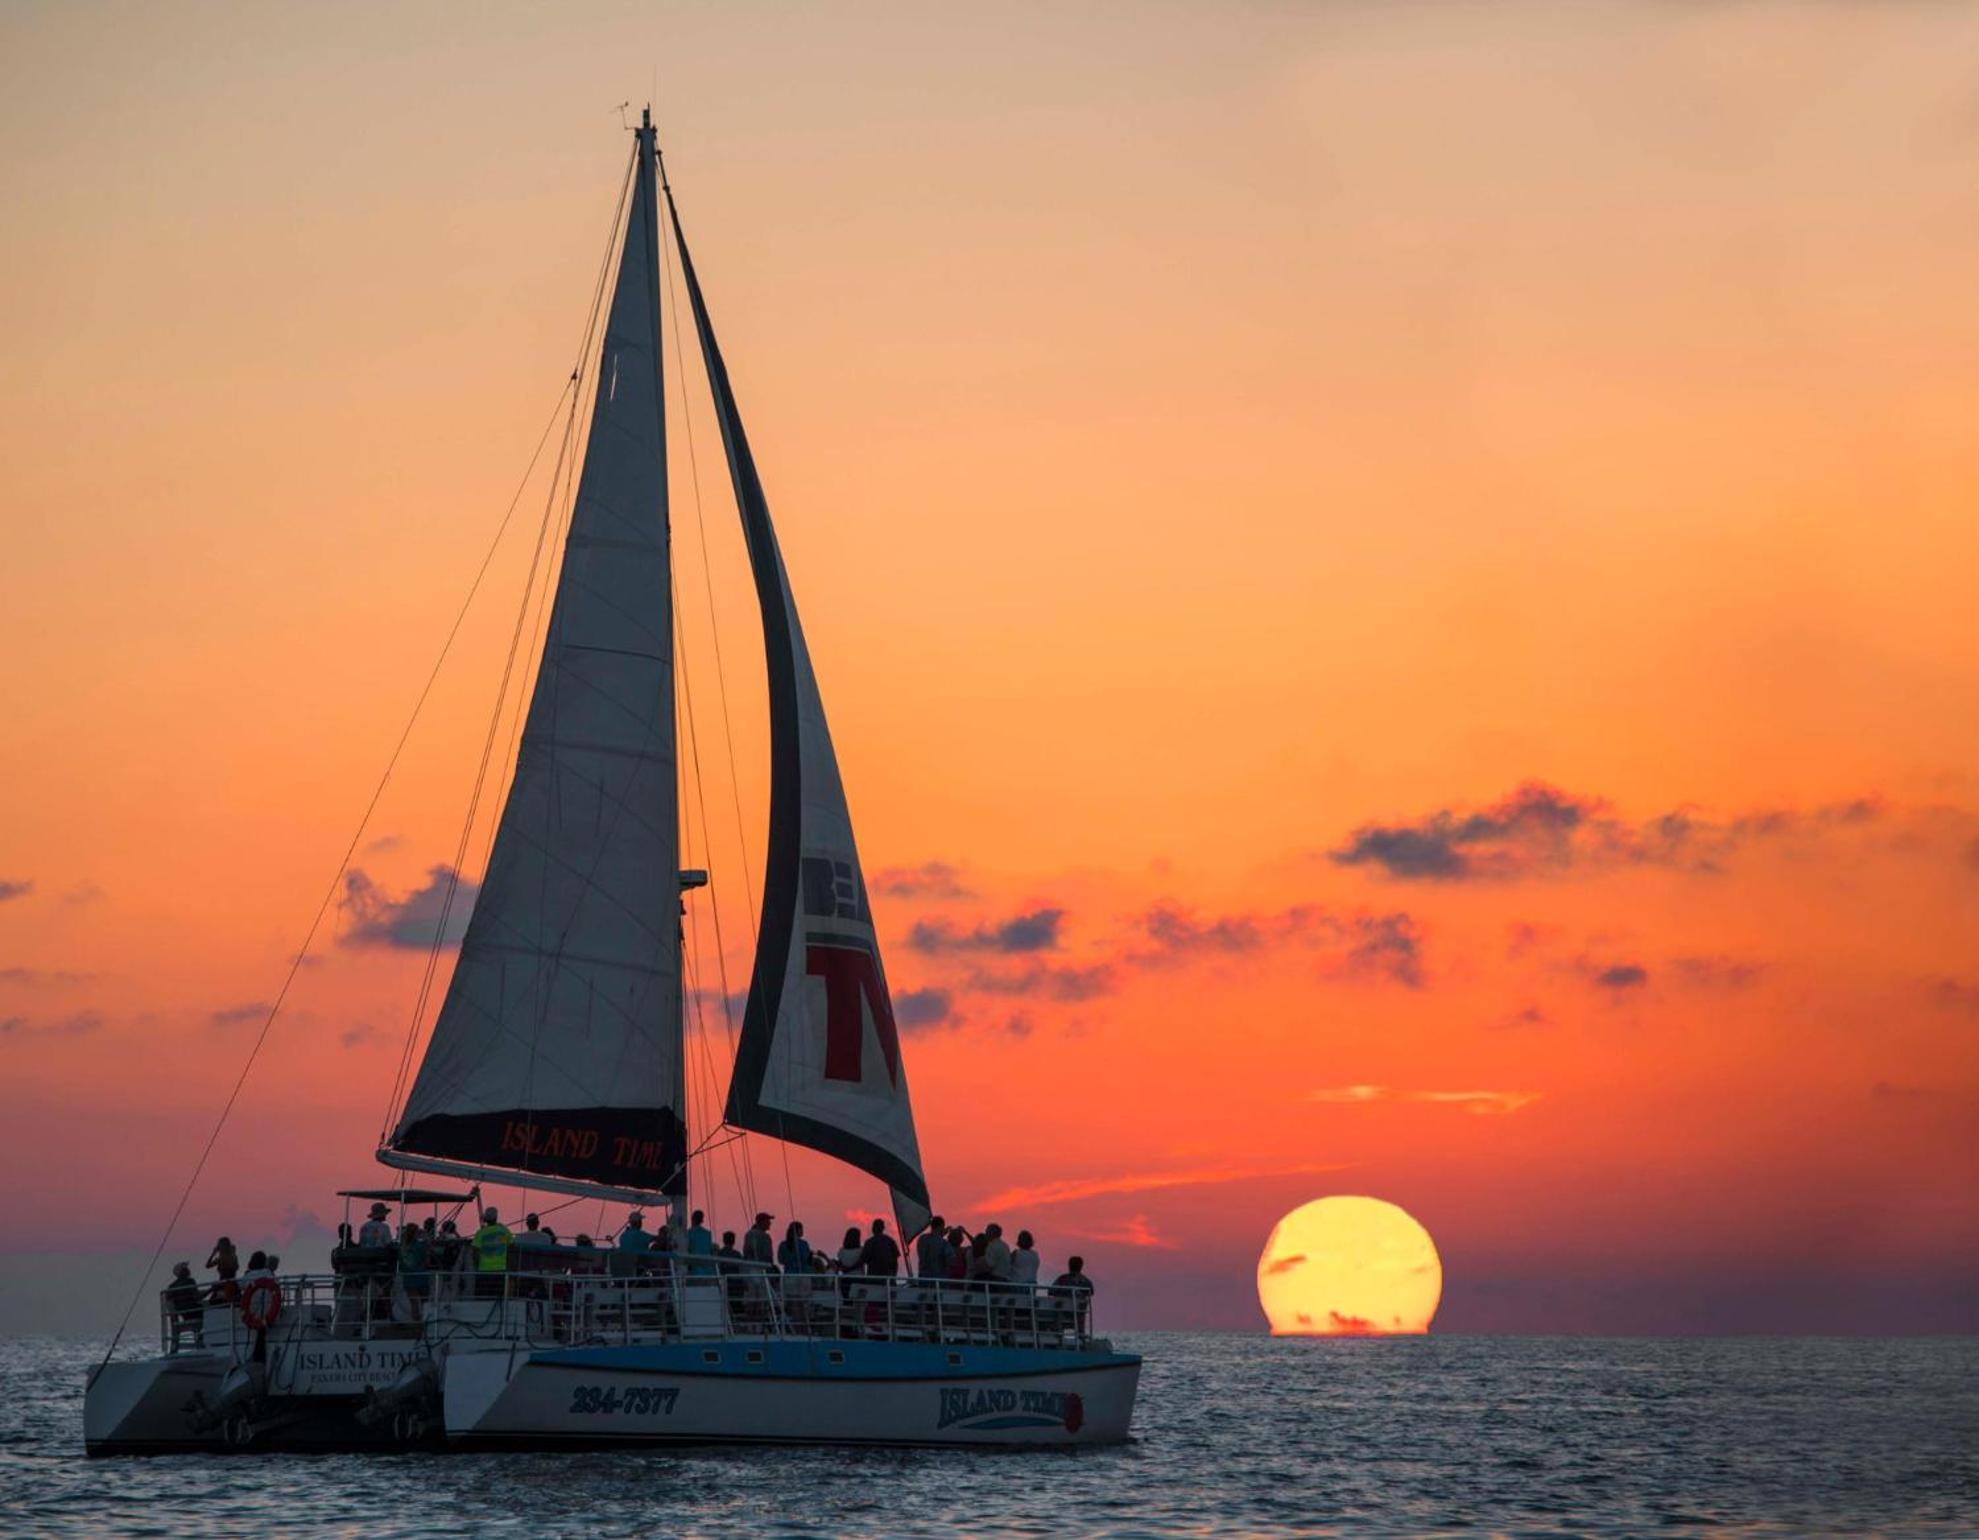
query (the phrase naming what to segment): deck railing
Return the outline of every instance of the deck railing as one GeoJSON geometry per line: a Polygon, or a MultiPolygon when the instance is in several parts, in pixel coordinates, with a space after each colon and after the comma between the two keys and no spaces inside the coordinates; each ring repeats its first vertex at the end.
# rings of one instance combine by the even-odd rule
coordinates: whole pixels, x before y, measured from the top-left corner
{"type": "MultiPolygon", "coordinates": [[[[517,1249],[523,1265],[500,1271],[400,1272],[382,1267],[280,1277],[281,1309],[265,1331],[264,1350],[301,1340],[498,1339],[544,1346],[791,1338],[1076,1349],[1092,1342],[1091,1293],[1061,1286],[843,1274],[786,1274],[759,1264],[719,1258],[643,1258],[608,1272],[575,1271],[517,1249]]],[[[161,1342],[167,1353],[223,1349],[238,1357],[255,1351],[257,1337],[233,1302],[209,1302],[193,1308],[167,1291],[161,1297],[161,1342]]]]}

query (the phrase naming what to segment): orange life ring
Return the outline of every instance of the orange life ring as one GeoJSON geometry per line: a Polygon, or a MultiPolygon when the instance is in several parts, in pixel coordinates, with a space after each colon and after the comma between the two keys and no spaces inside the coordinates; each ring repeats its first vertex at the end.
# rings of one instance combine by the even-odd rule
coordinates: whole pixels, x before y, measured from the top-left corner
{"type": "Polygon", "coordinates": [[[273,1325],[280,1315],[282,1304],[282,1294],[280,1282],[272,1276],[265,1276],[248,1282],[241,1295],[239,1310],[244,1324],[252,1330],[264,1330],[273,1325]]]}

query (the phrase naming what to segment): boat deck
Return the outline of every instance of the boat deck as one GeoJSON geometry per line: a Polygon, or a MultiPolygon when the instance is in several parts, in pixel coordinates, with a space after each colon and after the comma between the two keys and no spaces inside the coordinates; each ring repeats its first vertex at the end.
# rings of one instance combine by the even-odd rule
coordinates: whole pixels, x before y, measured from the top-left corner
{"type": "MultiPolygon", "coordinates": [[[[1093,1348],[1091,1293],[1067,1287],[976,1281],[782,1274],[747,1265],[697,1259],[617,1276],[539,1267],[497,1272],[400,1273],[382,1270],[281,1276],[281,1308],[266,1333],[270,1348],[291,1341],[408,1342],[468,1339],[514,1341],[534,1347],[787,1339],[917,1343],[1077,1352],[1093,1348]]],[[[252,1351],[256,1335],[233,1304],[212,1304],[181,1314],[161,1295],[161,1346],[166,1354],[252,1351]]]]}

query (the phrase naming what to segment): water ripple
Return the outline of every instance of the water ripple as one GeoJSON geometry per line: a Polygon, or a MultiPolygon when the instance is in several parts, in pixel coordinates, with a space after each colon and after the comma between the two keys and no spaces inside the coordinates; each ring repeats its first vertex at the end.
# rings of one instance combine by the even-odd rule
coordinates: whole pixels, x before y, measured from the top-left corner
{"type": "Polygon", "coordinates": [[[1148,1356],[1133,1445],[1109,1450],[1014,1452],[772,1449],[475,1455],[275,1455],[86,1461],[80,1454],[81,1388],[91,1345],[37,1340],[0,1342],[0,1531],[10,1535],[270,1534],[401,1538],[459,1531],[491,1537],[779,1534],[1196,1536],[1201,1535],[1971,1535],[1979,1532],[1979,1342],[1972,1339],[1635,1341],[1453,1338],[1291,1341],[1244,1335],[1146,1334],[1121,1341],[1148,1356]]]}

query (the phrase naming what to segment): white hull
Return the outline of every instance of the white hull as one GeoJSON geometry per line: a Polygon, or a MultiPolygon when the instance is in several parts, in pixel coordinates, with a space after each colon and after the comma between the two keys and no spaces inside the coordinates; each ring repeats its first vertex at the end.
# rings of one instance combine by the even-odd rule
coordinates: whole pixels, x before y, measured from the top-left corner
{"type": "Polygon", "coordinates": [[[184,1410],[196,1395],[215,1396],[232,1364],[225,1355],[184,1355],[167,1358],[112,1363],[102,1367],[88,1384],[84,1405],[84,1432],[86,1447],[93,1452],[190,1450],[222,1447],[219,1429],[198,1432],[184,1410]]]}
{"type": "Polygon", "coordinates": [[[697,1345],[574,1348],[535,1352],[457,1347],[446,1354],[442,1373],[445,1432],[451,1445],[665,1442],[764,1442],[975,1446],[1108,1444],[1127,1439],[1140,1367],[1139,1357],[1102,1351],[1046,1354],[991,1348],[955,1349],[896,1343],[744,1341],[697,1345]]]}
{"type": "Polygon", "coordinates": [[[358,1413],[372,1396],[390,1393],[422,1365],[432,1375],[432,1355],[426,1344],[415,1340],[376,1342],[308,1338],[270,1346],[264,1367],[241,1361],[230,1352],[184,1353],[153,1359],[110,1363],[92,1376],[84,1396],[84,1443],[90,1453],[143,1453],[252,1448],[346,1446],[417,1441],[426,1430],[388,1416],[359,1419],[358,1413]]]}
{"type": "MultiPolygon", "coordinates": [[[[758,1442],[977,1446],[1096,1445],[1127,1439],[1140,1366],[1138,1357],[1102,1351],[1048,1354],[981,1348],[954,1351],[909,1344],[764,1341],[759,1339],[661,1347],[594,1347],[537,1351],[509,1343],[444,1351],[440,1369],[444,1426],[411,1435],[426,1444],[442,1433],[449,1446],[758,1442]]],[[[224,1353],[108,1364],[87,1387],[84,1418],[86,1447],[97,1454],[402,1445],[409,1438],[404,1423],[358,1419],[365,1389],[386,1393],[405,1371],[399,1353],[378,1353],[374,1344],[368,1365],[340,1382],[295,1371],[272,1354],[266,1396],[251,1414],[229,1414],[223,1403],[237,1368],[224,1353]]],[[[349,1356],[349,1344],[309,1344],[306,1356],[349,1356]]]]}

